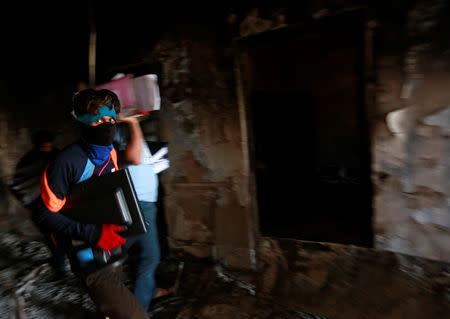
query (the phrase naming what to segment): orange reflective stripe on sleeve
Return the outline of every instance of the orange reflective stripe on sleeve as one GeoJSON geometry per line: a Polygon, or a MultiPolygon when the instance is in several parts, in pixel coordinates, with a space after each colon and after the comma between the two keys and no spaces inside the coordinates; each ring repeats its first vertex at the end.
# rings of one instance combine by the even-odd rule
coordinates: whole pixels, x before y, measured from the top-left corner
{"type": "Polygon", "coordinates": [[[41,178],[41,197],[45,205],[50,211],[54,212],[58,212],[64,205],[66,201],[66,198],[60,199],[55,195],[48,185],[47,176],[47,168],[46,168],[41,178]]]}
{"type": "Polygon", "coordinates": [[[116,172],[117,171],[119,170],[117,162],[117,154],[115,149],[113,148],[111,151],[110,156],[111,154],[111,158],[113,162],[116,172]]]}

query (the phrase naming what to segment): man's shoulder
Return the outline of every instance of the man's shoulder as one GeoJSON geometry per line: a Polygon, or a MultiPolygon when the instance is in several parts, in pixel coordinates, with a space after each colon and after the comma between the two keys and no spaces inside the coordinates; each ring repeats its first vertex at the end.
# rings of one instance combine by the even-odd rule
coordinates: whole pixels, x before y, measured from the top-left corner
{"type": "Polygon", "coordinates": [[[84,162],[87,158],[87,154],[80,144],[76,142],[67,146],[62,150],[58,152],[54,161],[53,162],[58,165],[65,164],[76,163],[80,163],[80,161],[84,162]]]}
{"type": "Polygon", "coordinates": [[[58,153],[58,157],[64,156],[62,157],[71,156],[82,156],[86,157],[87,156],[85,151],[79,142],[75,142],[71,144],[70,144],[58,153]]]}

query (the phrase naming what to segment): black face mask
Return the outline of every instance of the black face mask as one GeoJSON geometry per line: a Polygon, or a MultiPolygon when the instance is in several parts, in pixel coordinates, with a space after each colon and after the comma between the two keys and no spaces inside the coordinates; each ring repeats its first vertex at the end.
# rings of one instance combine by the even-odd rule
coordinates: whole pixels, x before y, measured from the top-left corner
{"type": "Polygon", "coordinates": [[[95,126],[91,126],[81,123],[81,135],[88,143],[98,145],[105,146],[112,145],[114,138],[116,129],[116,125],[111,123],[105,123],[95,126]]]}

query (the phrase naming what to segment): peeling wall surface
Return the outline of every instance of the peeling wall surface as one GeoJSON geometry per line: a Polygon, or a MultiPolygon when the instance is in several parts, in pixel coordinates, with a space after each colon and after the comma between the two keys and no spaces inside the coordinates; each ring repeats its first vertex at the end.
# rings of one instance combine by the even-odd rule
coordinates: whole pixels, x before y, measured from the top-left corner
{"type": "Polygon", "coordinates": [[[246,185],[242,170],[243,162],[238,111],[236,104],[232,57],[221,56],[215,46],[214,34],[208,31],[190,30],[171,37],[164,38],[156,45],[154,54],[162,65],[161,88],[163,98],[161,110],[161,138],[169,143],[169,156],[171,163],[171,168],[161,176],[165,189],[165,208],[170,243],[175,248],[182,248],[197,256],[209,256],[213,255],[217,258],[226,258],[228,262],[247,267],[250,263],[249,249],[253,249],[253,240],[250,236],[253,225],[250,221],[244,200],[248,192],[243,185],[246,185]]]}
{"type": "Polygon", "coordinates": [[[450,97],[448,89],[450,82],[450,68],[448,57],[449,41],[442,35],[448,32],[447,16],[448,8],[443,1],[435,1],[427,2],[419,1],[408,13],[404,31],[408,40],[404,50],[395,50],[388,55],[381,51],[378,61],[377,75],[376,114],[372,118],[372,142],[374,197],[374,217],[375,247],[440,260],[450,261],[450,219],[449,154],[450,97]]]}
{"type": "MultiPolygon", "coordinates": [[[[373,73],[373,80],[368,80],[368,100],[374,100],[366,106],[371,132],[372,178],[374,191],[373,206],[374,247],[440,260],[450,261],[449,228],[450,222],[448,180],[449,176],[448,107],[450,100],[448,95],[449,73],[447,41],[444,36],[432,36],[446,32],[445,13],[448,9],[442,1],[423,2],[418,1],[408,9],[389,11],[381,5],[367,9],[368,24],[371,28],[372,45],[366,62],[373,73]]],[[[201,256],[216,254],[221,258],[238,261],[248,261],[248,250],[253,248],[252,240],[258,229],[258,225],[245,199],[249,196],[245,166],[248,159],[243,152],[238,111],[231,59],[227,55],[230,45],[223,38],[217,39],[212,30],[192,28],[164,38],[156,45],[154,54],[162,65],[162,87],[164,99],[162,110],[163,136],[170,144],[172,166],[164,176],[169,234],[172,244],[201,256]]],[[[246,18],[236,22],[235,14],[228,17],[229,25],[238,24],[240,33],[232,36],[246,36],[288,26],[281,10],[270,18],[258,16],[258,10],[252,10],[246,18]]],[[[330,7],[316,4],[310,8],[313,18],[320,19],[346,8],[344,4],[330,7]]]]}

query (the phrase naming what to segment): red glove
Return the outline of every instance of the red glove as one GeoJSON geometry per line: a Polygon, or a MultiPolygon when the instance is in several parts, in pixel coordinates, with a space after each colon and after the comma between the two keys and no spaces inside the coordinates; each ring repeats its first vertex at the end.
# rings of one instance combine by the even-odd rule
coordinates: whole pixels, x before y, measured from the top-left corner
{"type": "Polygon", "coordinates": [[[122,231],[124,227],[111,224],[103,224],[102,227],[102,232],[99,241],[97,242],[97,246],[104,250],[110,250],[125,243],[126,241],[125,239],[118,235],[115,231],[122,231]]]}

